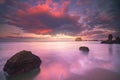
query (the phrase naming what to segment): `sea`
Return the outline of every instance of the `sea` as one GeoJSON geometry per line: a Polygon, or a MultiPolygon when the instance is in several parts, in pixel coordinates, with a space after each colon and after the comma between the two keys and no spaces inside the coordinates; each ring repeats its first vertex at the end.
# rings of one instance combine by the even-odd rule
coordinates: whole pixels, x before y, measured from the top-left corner
{"type": "Polygon", "coordinates": [[[0,42],[0,80],[120,80],[120,44],[101,44],[100,41],[83,41],[77,42],[73,41],[71,42],[0,42]],[[20,75],[12,76],[8,76],[3,70],[3,68],[7,60],[14,55],[23,50],[31,51],[34,54],[38,56],[39,56],[42,61],[42,63],[39,70],[37,69],[31,71],[20,75]],[[86,53],[79,50],[79,49],[81,46],[85,46],[89,48],[90,51],[86,54],[86,53]]]}

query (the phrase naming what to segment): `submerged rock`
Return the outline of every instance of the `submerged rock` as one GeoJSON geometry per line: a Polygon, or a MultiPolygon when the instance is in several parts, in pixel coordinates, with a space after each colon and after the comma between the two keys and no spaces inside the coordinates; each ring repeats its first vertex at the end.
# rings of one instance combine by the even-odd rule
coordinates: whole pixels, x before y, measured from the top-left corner
{"type": "Polygon", "coordinates": [[[79,50],[85,52],[89,52],[89,48],[87,47],[83,46],[79,48],[79,50]]]}
{"type": "Polygon", "coordinates": [[[15,75],[20,74],[31,71],[32,70],[40,67],[41,61],[41,59],[37,56],[33,54],[31,53],[33,52],[22,50],[24,51],[21,51],[17,53],[8,60],[7,61],[3,69],[3,70],[9,74],[10,75],[15,75]]]}

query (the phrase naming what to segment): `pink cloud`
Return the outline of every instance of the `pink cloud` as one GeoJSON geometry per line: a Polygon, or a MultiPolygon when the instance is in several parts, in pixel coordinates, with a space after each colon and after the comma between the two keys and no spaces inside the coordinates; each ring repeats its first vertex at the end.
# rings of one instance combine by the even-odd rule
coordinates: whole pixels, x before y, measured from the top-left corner
{"type": "Polygon", "coordinates": [[[71,31],[72,30],[77,28],[73,27],[78,25],[76,24],[79,24],[78,21],[80,17],[78,16],[74,16],[74,15],[72,16],[68,14],[69,7],[70,3],[70,1],[64,1],[62,5],[60,6],[62,7],[58,7],[58,3],[54,2],[51,0],[47,0],[45,4],[39,4],[32,6],[30,6],[26,3],[22,3],[24,4],[24,8],[23,10],[23,5],[19,5],[17,10],[14,10],[16,11],[6,15],[7,20],[8,18],[8,23],[14,25],[19,26],[17,27],[21,27],[28,32],[30,32],[38,34],[49,34],[58,32],[60,31],[58,30],[63,28],[67,30],[65,27],[66,26],[62,27],[64,25],[73,25],[75,26],[70,26],[71,31]]]}

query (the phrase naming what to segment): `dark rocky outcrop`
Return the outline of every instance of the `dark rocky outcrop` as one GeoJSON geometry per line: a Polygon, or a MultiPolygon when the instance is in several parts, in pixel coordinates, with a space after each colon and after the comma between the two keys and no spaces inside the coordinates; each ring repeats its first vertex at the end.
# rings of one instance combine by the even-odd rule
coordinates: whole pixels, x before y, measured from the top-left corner
{"type": "Polygon", "coordinates": [[[113,44],[113,41],[105,40],[107,41],[103,41],[100,43],[105,44],[113,44]]]}
{"type": "Polygon", "coordinates": [[[89,48],[85,46],[83,46],[79,48],[79,50],[85,52],[89,52],[89,48]]]}
{"type": "Polygon", "coordinates": [[[108,36],[108,40],[103,41],[100,43],[105,44],[120,44],[120,37],[118,35],[115,40],[112,40],[113,37],[112,34],[109,34],[108,36]]]}
{"type": "Polygon", "coordinates": [[[82,41],[82,38],[79,37],[74,40],[76,41],[82,41]]]}
{"type": "Polygon", "coordinates": [[[3,70],[9,74],[10,75],[15,75],[20,74],[31,71],[35,69],[40,67],[41,61],[39,57],[33,54],[31,53],[33,52],[22,50],[24,51],[21,51],[17,53],[8,60],[7,61],[3,69],[3,70]]]}
{"type": "Polygon", "coordinates": [[[114,39],[113,43],[120,44],[120,37],[118,35],[115,40],[114,39]]]}

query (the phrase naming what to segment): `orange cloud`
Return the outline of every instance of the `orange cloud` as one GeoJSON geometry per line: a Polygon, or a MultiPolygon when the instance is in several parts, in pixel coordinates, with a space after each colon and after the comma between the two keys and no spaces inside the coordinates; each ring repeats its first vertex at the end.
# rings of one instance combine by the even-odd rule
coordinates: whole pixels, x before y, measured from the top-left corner
{"type": "Polygon", "coordinates": [[[47,13],[55,17],[60,17],[65,14],[68,10],[69,4],[70,6],[70,2],[69,1],[65,1],[60,9],[58,8],[58,4],[53,2],[52,4],[52,0],[47,0],[45,4],[39,4],[28,9],[27,8],[27,13],[32,14],[46,13],[47,13]],[[50,5],[51,3],[52,7],[50,5]]]}
{"type": "Polygon", "coordinates": [[[36,30],[35,33],[42,34],[46,34],[52,32],[52,30],[50,29],[45,29],[41,30],[36,30]]]}
{"type": "Polygon", "coordinates": [[[28,9],[27,12],[30,14],[36,14],[39,13],[37,14],[42,13],[49,12],[50,8],[50,7],[44,4],[42,5],[37,5],[28,9]]]}

